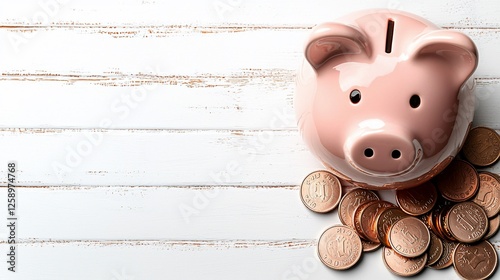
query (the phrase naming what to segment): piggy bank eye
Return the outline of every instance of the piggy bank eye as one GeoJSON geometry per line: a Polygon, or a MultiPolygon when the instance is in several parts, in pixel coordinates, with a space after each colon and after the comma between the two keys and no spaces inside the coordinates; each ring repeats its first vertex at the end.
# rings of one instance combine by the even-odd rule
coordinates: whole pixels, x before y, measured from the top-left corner
{"type": "Polygon", "coordinates": [[[361,92],[359,90],[355,89],[351,91],[350,96],[350,100],[353,104],[357,104],[361,99],[361,92]]]}
{"type": "Polygon", "coordinates": [[[410,106],[413,108],[418,108],[420,105],[421,101],[420,97],[416,94],[412,95],[409,101],[410,106]]]}

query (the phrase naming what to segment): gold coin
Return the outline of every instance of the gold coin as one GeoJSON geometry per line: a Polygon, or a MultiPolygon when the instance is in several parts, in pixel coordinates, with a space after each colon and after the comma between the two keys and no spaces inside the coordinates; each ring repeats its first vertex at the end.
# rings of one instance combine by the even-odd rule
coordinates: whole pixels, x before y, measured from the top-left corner
{"type": "MultiPolygon", "coordinates": [[[[390,248],[384,247],[383,254],[383,259],[384,263],[388,270],[394,274],[407,277],[415,275],[421,272],[424,268],[427,261],[427,254],[424,254],[418,257],[414,258],[408,258],[397,254],[394,250],[390,248]]],[[[375,276],[374,278],[379,278],[375,276]]]]}
{"type": "Polygon", "coordinates": [[[494,164],[500,157],[500,137],[495,130],[489,128],[483,127],[478,127],[471,129],[469,133],[462,149],[464,157],[473,164],[477,166],[486,166],[494,164]]]}
{"type": "Polygon", "coordinates": [[[354,230],[346,226],[341,225],[337,225],[327,229],[321,236],[318,243],[318,254],[321,261],[328,267],[337,270],[345,270],[355,265],[360,259],[362,252],[362,245],[361,240],[354,230]]]}
{"type": "Polygon", "coordinates": [[[340,200],[342,192],[342,190],[339,179],[334,175],[327,171],[314,171],[306,176],[301,185],[301,190],[300,192],[302,201],[306,207],[312,211],[319,213],[326,213],[336,208],[340,200]]]}
{"type": "Polygon", "coordinates": [[[429,181],[414,188],[399,190],[396,191],[396,200],[400,208],[406,213],[413,216],[417,216],[422,215],[432,210],[436,203],[438,199],[438,194],[436,189],[434,185],[429,181]]]}
{"type": "Polygon", "coordinates": [[[467,244],[461,243],[456,248],[453,255],[453,264],[456,272],[464,279],[487,279],[493,274],[496,269],[498,262],[496,250],[490,242],[485,241],[473,244],[467,244]]]}
{"type": "Polygon", "coordinates": [[[479,177],[475,168],[466,161],[455,159],[447,166],[445,170],[436,176],[436,184],[441,194],[444,198],[454,202],[461,202],[469,200],[476,194],[479,187],[479,177]]]}
{"type": "Polygon", "coordinates": [[[479,175],[480,184],[479,182],[479,189],[476,195],[472,201],[478,204],[478,205],[482,206],[489,218],[496,216],[500,211],[500,182],[496,175],[492,173],[486,172],[480,172],[479,175]]]}
{"type": "Polygon", "coordinates": [[[357,188],[350,191],[344,195],[340,202],[338,212],[339,218],[342,224],[346,225],[352,228],[354,228],[353,222],[353,218],[354,212],[357,207],[365,202],[370,201],[379,200],[378,196],[375,192],[367,190],[357,188]]]}
{"type": "Polygon", "coordinates": [[[448,232],[458,241],[466,243],[471,243],[479,241],[485,236],[488,231],[489,223],[488,218],[482,207],[471,201],[456,204],[451,207],[445,219],[445,225],[448,232]]]}
{"type": "Polygon", "coordinates": [[[391,228],[389,232],[389,240],[392,249],[400,255],[411,258],[420,256],[426,252],[430,243],[430,232],[424,223],[416,217],[405,217],[395,223],[391,228]]]}

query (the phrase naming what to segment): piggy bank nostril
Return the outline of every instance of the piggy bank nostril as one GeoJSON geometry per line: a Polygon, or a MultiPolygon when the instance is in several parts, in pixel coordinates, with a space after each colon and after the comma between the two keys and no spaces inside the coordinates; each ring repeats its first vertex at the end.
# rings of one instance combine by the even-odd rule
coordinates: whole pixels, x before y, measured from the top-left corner
{"type": "Polygon", "coordinates": [[[391,154],[391,155],[393,159],[397,159],[401,157],[401,152],[398,150],[393,150],[391,154]]]}
{"type": "Polygon", "coordinates": [[[374,151],[370,148],[368,148],[364,150],[364,154],[366,158],[367,157],[369,158],[373,156],[374,155],[374,151]]]}
{"type": "Polygon", "coordinates": [[[421,100],[419,96],[420,95],[415,94],[413,95],[412,95],[409,102],[411,107],[415,109],[419,107],[421,102],[421,100]]]}

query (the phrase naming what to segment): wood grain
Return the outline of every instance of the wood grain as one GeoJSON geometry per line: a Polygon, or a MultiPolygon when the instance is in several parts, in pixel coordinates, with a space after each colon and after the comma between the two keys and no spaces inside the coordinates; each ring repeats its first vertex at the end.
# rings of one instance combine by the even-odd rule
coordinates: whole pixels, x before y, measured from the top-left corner
{"type": "MultiPolygon", "coordinates": [[[[40,30],[24,40],[17,38],[31,33],[21,32],[24,25],[20,28],[6,27],[0,28],[0,36],[10,39],[0,41],[0,47],[6,51],[0,52],[0,72],[4,76],[15,75],[16,72],[32,74],[36,71],[45,71],[47,75],[55,75],[70,76],[84,69],[92,74],[98,75],[117,72],[136,74],[153,72],[158,75],[196,75],[208,72],[213,75],[226,74],[235,70],[250,69],[264,69],[297,70],[303,59],[303,45],[309,33],[309,28],[285,28],[278,26],[261,27],[248,25],[244,28],[240,25],[224,24],[213,28],[222,32],[197,32],[194,26],[183,31],[175,28],[169,32],[169,26],[156,28],[168,35],[148,37],[130,34],[119,38],[98,32],[86,32],[97,28],[92,27],[84,28],[51,28],[40,30]]],[[[481,56],[478,68],[475,73],[479,78],[500,78],[500,71],[497,66],[500,62],[500,50],[496,47],[500,29],[492,28],[467,27],[458,30],[468,35],[476,42],[481,56]]],[[[134,30],[125,33],[149,33],[147,28],[139,26],[134,30]]],[[[101,26],[103,22],[95,22],[91,25],[101,26]]],[[[110,29],[114,30],[121,27],[116,26],[110,29]]],[[[38,28],[28,28],[34,32],[38,28]]]]}
{"type": "MultiPolygon", "coordinates": [[[[0,76],[0,99],[5,101],[0,103],[0,127],[35,128],[96,128],[103,119],[108,118],[114,119],[112,128],[127,129],[217,129],[255,130],[276,128],[293,130],[296,126],[293,104],[295,71],[287,70],[253,70],[231,71],[225,75],[215,75],[207,74],[190,76],[160,75],[144,74],[138,75],[122,73],[118,75],[81,73],[69,75],[38,73],[19,73],[7,76],[0,76]],[[23,106],[12,106],[15,104],[23,104],[23,106]],[[125,97],[132,102],[126,103],[125,97]]],[[[500,79],[476,78],[476,94],[477,100],[475,123],[498,129],[500,125],[500,119],[496,115],[500,101],[500,79]]]]}
{"type": "MultiPolygon", "coordinates": [[[[339,222],[336,212],[325,215],[310,213],[298,198],[298,184],[310,171],[322,168],[305,147],[296,129],[293,111],[294,77],[302,59],[303,42],[312,26],[355,10],[370,8],[395,8],[419,14],[447,29],[464,32],[476,41],[480,54],[480,64],[475,74],[477,103],[475,124],[500,129],[499,107],[500,64],[500,7],[496,0],[390,1],[314,1],[217,0],[195,1],[146,0],[73,1],[60,0],[28,0],[0,4],[0,110],[0,155],[4,162],[14,160],[18,165],[19,222],[18,271],[15,275],[0,265],[0,279],[291,279],[366,278],[372,274],[384,279],[398,279],[384,268],[379,251],[364,256],[360,265],[348,272],[335,272],[322,265],[315,253],[317,238],[324,229],[339,222]],[[65,170],[54,171],[57,164],[65,170]]],[[[458,279],[452,268],[445,271],[426,270],[418,279],[458,279]]],[[[0,167],[0,209],[6,209],[6,170],[0,167]]],[[[0,253],[8,252],[7,227],[0,228],[0,253]]],[[[500,175],[499,163],[487,169],[500,175]]],[[[393,192],[382,192],[384,199],[393,200],[393,192]]],[[[500,242],[497,235],[492,239],[498,251],[500,242]]]]}
{"type": "MultiPolygon", "coordinates": [[[[320,164],[310,153],[296,130],[259,130],[255,131],[213,130],[115,129],[41,129],[0,129],[0,136],[4,144],[0,147],[0,153],[7,159],[16,160],[19,164],[18,185],[133,185],[231,185],[235,184],[264,185],[296,185],[311,171],[321,168],[320,164]]],[[[7,176],[5,169],[0,169],[0,183],[5,185],[7,176]]],[[[500,163],[487,169],[499,174],[500,163]]]]}
{"type": "MultiPolygon", "coordinates": [[[[65,243],[76,241],[82,243],[108,240],[117,242],[131,240],[198,240],[266,240],[275,241],[291,239],[308,240],[317,239],[325,228],[340,223],[337,210],[324,215],[319,215],[308,210],[300,200],[298,186],[151,186],[147,187],[139,186],[124,187],[120,186],[62,186],[60,187],[28,187],[18,188],[19,206],[18,218],[21,226],[18,233],[19,242],[26,243],[37,242],[41,240],[65,243]]],[[[395,202],[394,191],[381,191],[380,195],[387,201],[395,202]]],[[[0,227],[0,236],[8,236],[7,227],[0,227]]],[[[0,200],[0,209],[7,209],[6,200],[0,200]]],[[[6,197],[6,188],[0,188],[0,195],[6,197]]],[[[490,240],[499,241],[498,235],[490,240]]]]}
{"type": "MultiPolygon", "coordinates": [[[[301,279],[300,276],[310,279],[334,279],[338,278],[363,279],[368,272],[384,279],[400,279],[389,272],[384,266],[380,251],[364,255],[360,264],[350,271],[334,271],[321,264],[317,258],[314,247],[309,241],[301,241],[285,240],[276,242],[270,241],[247,241],[230,240],[221,242],[165,241],[97,242],[82,243],[78,242],[60,243],[55,242],[20,244],[18,249],[24,260],[18,267],[19,273],[9,273],[5,270],[0,270],[0,277],[10,279],[104,279],[108,280],[151,279],[183,279],[187,280],[204,279],[214,280],[219,279],[301,279]],[[300,246],[289,246],[290,242],[300,246]]],[[[442,271],[427,269],[417,278],[426,279],[458,279],[452,268],[442,271]]],[[[6,244],[0,244],[0,251],[6,251],[6,244]]]]}
{"type": "Polygon", "coordinates": [[[322,0],[311,2],[306,2],[298,0],[284,1],[267,1],[263,0],[245,1],[236,0],[228,1],[223,0],[219,1],[207,0],[195,1],[141,0],[112,0],[104,2],[98,0],[78,1],[58,0],[59,5],[54,5],[52,13],[46,12],[48,20],[44,20],[42,16],[35,17],[37,12],[45,12],[41,4],[46,1],[29,0],[21,2],[10,3],[0,10],[0,21],[5,24],[12,23],[76,22],[97,22],[126,25],[135,24],[191,24],[195,22],[201,25],[230,22],[250,24],[258,23],[263,24],[310,25],[331,20],[347,13],[363,9],[379,8],[388,9],[395,8],[418,14],[439,25],[496,27],[500,26],[500,19],[496,16],[500,10],[496,0],[484,0],[479,3],[474,1],[464,0],[444,0],[440,1],[424,0],[418,2],[377,0],[367,2],[362,0],[355,0],[340,4],[336,1],[322,0]]]}

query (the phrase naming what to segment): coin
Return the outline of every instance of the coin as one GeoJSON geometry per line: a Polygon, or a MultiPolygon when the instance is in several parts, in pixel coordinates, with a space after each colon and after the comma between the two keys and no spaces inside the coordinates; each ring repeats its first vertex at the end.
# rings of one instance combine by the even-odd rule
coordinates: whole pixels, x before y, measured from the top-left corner
{"type": "Polygon", "coordinates": [[[480,184],[479,182],[479,189],[473,201],[479,205],[482,206],[489,218],[496,216],[500,211],[500,182],[495,174],[487,172],[481,172],[479,175],[480,184]]]}
{"type": "Polygon", "coordinates": [[[395,205],[386,201],[374,201],[369,203],[369,205],[361,212],[360,223],[360,227],[363,234],[370,242],[380,243],[377,237],[375,224],[375,220],[380,214],[384,210],[390,207],[394,207],[395,205]]]}
{"type": "Polygon", "coordinates": [[[378,242],[377,243],[361,239],[362,244],[362,248],[363,252],[370,252],[374,251],[380,247],[382,243],[378,242]]]}
{"type": "Polygon", "coordinates": [[[432,213],[434,212],[430,212],[423,215],[419,216],[420,220],[427,226],[429,230],[433,231],[434,224],[433,226],[432,221],[432,213]]]}
{"type": "Polygon", "coordinates": [[[500,226],[500,215],[497,215],[496,217],[489,219],[489,230],[488,232],[483,239],[489,239],[495,235],[498,231],[500,226]]]}
{"type": "Polygon", "coordinates": [[[450,215],[451,205],[447,206],[444,206],[439,213],[437,219],[437,228],[440,233],[444,238],[445,239],[452,241],[458,241],[451,232],[448,225],[447,220],[448,219],[450,215]]]}
{"type": "Polygon", "coordinates": [[[477,166],[486,166],[491,165],[497,161],[500,157],[500,137],[495,130],[489,128],[483,127],[477,127],[472,129],[471,129],[469,133],[462,149],[464,157],[473,164],[477,166]]]}
{"type": "Polygon", "coordinates": [[[388,247],[390,247],[390,243],[388,239],[388,236],[390,228],[394,223],[405,217],[409,216],[400,209],[395,207],[391,207],[384,210],[378,217],[375,222],[376,231],[377,235],[377,239],[383,244],[388,247]]]}
{"type": "Polygon", "coordinates": [[[419,256],[425,253],[429,246],[430,242],[430,234],[428,229],[422,221],[414,217],[405,217],[395,223],[391,228],[389,232],[389,240],[392,249],[394,249],[400,255],[411,258],[419,256]]]}
{"type": "Polygon", "coordinates": [[[414,258],[408,258],[397,254],[394,250],[390,248],[384,247],[383,254],[383,259],[384,263],[388,270],[397,275],[406,277],[415,275],[423,270],[427,261],[427,254],[424,254],[418,257],[414,258]]]}
{"type": "Polygon", "coordinates": [[[313,172],[306,176],[301,185],[301,190],[300,192],[302,201],[306,207],[312,211],[319,213],[326,213],[336,208],[341,198],[342,190],[339,179],[334,175],[327,171],[322,170],[313,172]]]}
{"type": "Polygon", "coordinates": [[[354,211],[354,213],[352,223],[357,234],[363,239],[368,240],[363,231],[361,225],[361,218],[363,213],[365,209],[373,203],[378,203],[378,199],[377,201],[368,201],[358,206],[354,211]]]}
{"type": "Polygon", "coordinates": [[[318,244],[318,254],[321,261],[330,268],[337,270],[344,270],[350,268],[358,262],[362,253],[362,245],[361,240],[354,230],[346,226],[340,225],[336,225],[329,228],[320,236],[318,244]]]}
{"type": "Polygon", "coordinates": [[[428,266],[435,264],[443,254],[443,244],[441,240],[441,239],[431,232],[430,235],[431,235],[430,244],[427,253],[428,257],[426,266],[427,265],[428,266]]]}
{"type": "Polygon", "coordinates": [[[456,247],[459,243],[454,242],[445,240],[442,240],[443,246],[443,253],[440,259],[433,265],[429,266],[430,267],[434,269],[438,269],[438,270],[446,268],[452,265],[453,261],[453,253],[456,247]]]}
{"type": "Polygon", "coordinates": [[[485,279],[490,277],[494,272],[497,266],[498,262],[496,250],[490,242],[486,241],[484,241],[474,244],[467,244],[461,243],[456,248],[453,255],[453,264],[456,272],[464,279],[485,279]]]}
{"type": "Polygon", "coordinates": [[[365,202],[370,201],[379,200],[378,196],[375,192],[358,188],[351,191],[345,194],[341,200],[339,205],[338,212],[339,218],[342,224],[346,225],[354,229],[353,220],[354,210],[361,204],[365,202]]]}
{"type": "Polygon", "coordinates": [[[473,202],[462,202],[452,206],[448,214],[445,219],[445,225],[450,234],[458,241],[466,243],[472,243],[480,240],[487,233],[489,224],[488,218],[482,207],[473,202]]]}
{"type": "Polygon", "coordinates": [[[447,199],[454,202],[462,202],[471,199],[476,193],[479,187],[479,177],[477,172],[473,166],[466,161],[455,159],[450,164],[444,171],[437,176],[436,180],[437,186],[442,196],[447,199]]]}
{"type": "Polygon", "coordinates": [[[406,213],[410,215],[415,216],[422,215],[428,212],[434,207],[436,203],[438,198],[438,194],[436,189],[434,185],[429,181],[414,188],[399,190],[396,191],[396,199],[397,203],[402,210],[406,213]]]}
{"type": "Polygon", "coordinates": [[[443,207],[447,207],[445,206],[440,205],[440,206],[435,208],[431,213],[428,220],[432,232],[442,239],[446,239],[445,233],[441,223],[442,217],[443,207]]]}

